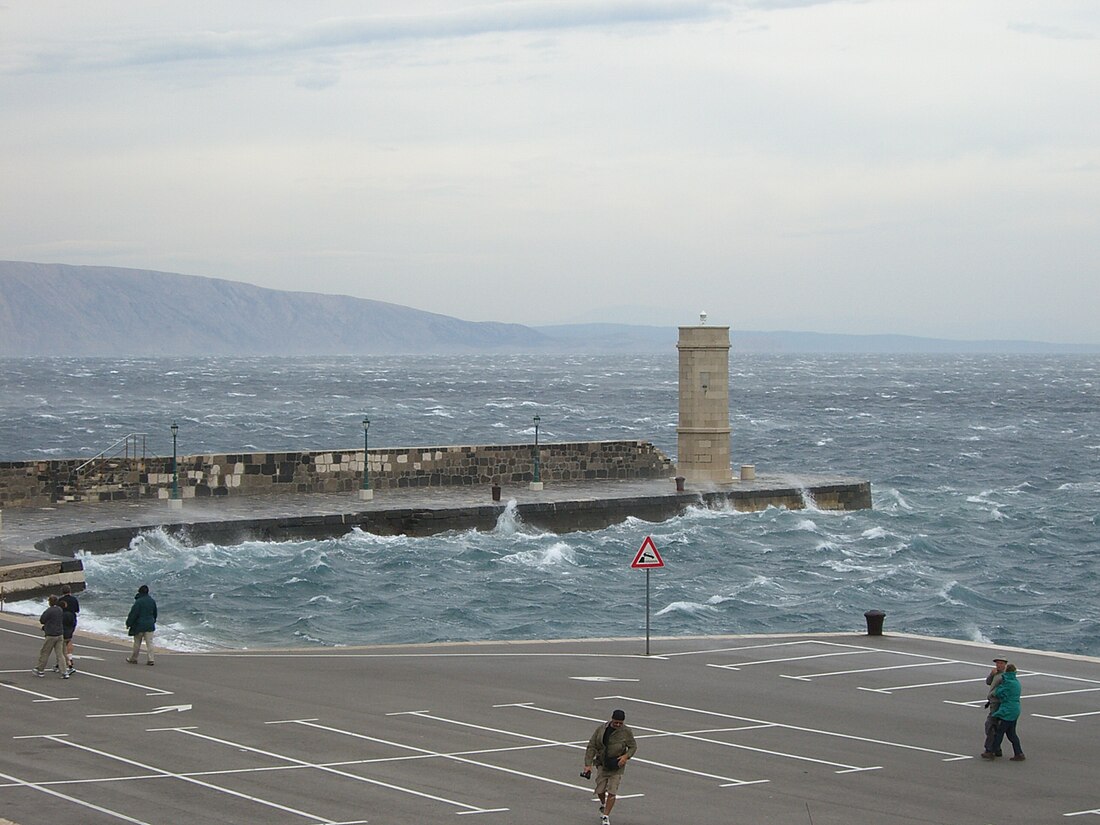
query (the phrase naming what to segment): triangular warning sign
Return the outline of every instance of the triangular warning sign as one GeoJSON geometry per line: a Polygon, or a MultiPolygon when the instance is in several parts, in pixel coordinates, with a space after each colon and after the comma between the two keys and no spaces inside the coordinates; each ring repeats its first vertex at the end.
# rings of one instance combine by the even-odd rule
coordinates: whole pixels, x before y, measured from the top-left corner
{"type": "Polygon", "coordinates": [[[638,551],[631,565],[632,568],[642,568],[646,569],[663,567],[664,563],[651,537],[647,536],[638,551]]]}

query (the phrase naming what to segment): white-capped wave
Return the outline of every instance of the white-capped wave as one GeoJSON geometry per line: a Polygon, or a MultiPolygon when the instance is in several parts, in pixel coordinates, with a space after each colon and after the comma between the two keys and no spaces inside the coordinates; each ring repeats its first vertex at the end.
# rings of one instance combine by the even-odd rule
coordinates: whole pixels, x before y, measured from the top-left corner
{"type": "Polygon", "coordinates": [[[696,602],[684,601],[670,602],[670,604],[656,613],[655,615],[659,616],[674,613],[682,613],[690,615],[697,615],[712,612],[717,612],[717,609],[709,604],[704,604],[696,602]]]}
{"type": "Polygon", "coordinates": [[[503,556],[499,560],[500,562],[525,566],[542,568],[576,564],[576,554],[574,549],[565,542],[556,542],[547,548],[534,548],[503,556]]]}

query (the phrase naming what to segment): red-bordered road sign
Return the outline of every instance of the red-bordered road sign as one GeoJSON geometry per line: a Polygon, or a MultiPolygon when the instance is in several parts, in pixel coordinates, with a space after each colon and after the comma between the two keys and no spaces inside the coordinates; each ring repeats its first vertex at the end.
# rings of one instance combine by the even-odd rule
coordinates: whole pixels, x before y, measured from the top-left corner
{"type": "Polygon", "coordinates": [[[633,568],[650,569],[663,567],[664,563],[651,537],[647,535],[630,566],[633,568]]]}

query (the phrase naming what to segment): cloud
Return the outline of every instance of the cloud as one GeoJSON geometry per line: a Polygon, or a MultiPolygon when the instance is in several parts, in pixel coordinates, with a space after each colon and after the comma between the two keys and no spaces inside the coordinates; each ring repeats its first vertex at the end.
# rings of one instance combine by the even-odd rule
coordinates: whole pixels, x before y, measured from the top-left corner
{"type": "Polygon", "coordinates": [[[1008,29],[1017,33],[1033,35],[1058,40],[1094,40],[1097,36],[1095,31],[1086,31],[1079,29],[1072,29],[1061,26],[1028,22],[1008,23],[1008,29]]]}
{"type": "Polygon", "coordinates": [[[729,15],[732,3],[713,0],[621,0],[614,2],[595,0],[527,0],[523,2],[507,2],[433,14],[395,14],[327,19],[289,31],[234,30],[201,32],[156,39],[82,41],[80,45],[66,43],[21,54],[9,54],[0,66],[2,73],[46,73],[83,69],[149,66],[194,61],[215,61],[283,56],[337,48],[353,48],[402,41],[434,39],[455,39],[502,33],[611,28],[634,25],[689,22],[723,18],[729,15]]]}

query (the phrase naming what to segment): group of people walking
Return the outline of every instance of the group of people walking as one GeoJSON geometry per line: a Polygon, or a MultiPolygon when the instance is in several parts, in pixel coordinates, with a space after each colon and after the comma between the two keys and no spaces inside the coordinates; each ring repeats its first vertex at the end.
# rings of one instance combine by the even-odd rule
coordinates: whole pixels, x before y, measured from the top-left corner
{"type": "MultiPolygon", "coordinates": [[[[52,672],[59,672],[62,678],[69,679],[76,671],[73,652],[73,639],[80,607],[77,597],[73,595],[69,585],[63,585],[60,595],[49,595],[48,605],[39,618],[45,636],[34,671],[37,676],[44,677],[51,653],[56,661],[52,672]]],[[[143,584],[138,589],[126,620],[127,632],[133,639],[132,651],[126,662],[137,664],[141,645],[145,644],[148,665],[154,665],[154,646],[153,639],[158,612],[156,602],[149,593],[148,585],[143,584]]]]}
{"type": "Polygon", "coordinates": [[[43,677],[52,651],[55,659],[54,672],[60,672],[62,678],[68,679],[75,671],[73,660],[73,637],[77,623],[77,615],[80,609],[78,599],[72,594],[70,585],[63,585],[60,595],[49,595],[48,606],[40,617],[45,638],[34,671],[37,676],[43,677]]]}

